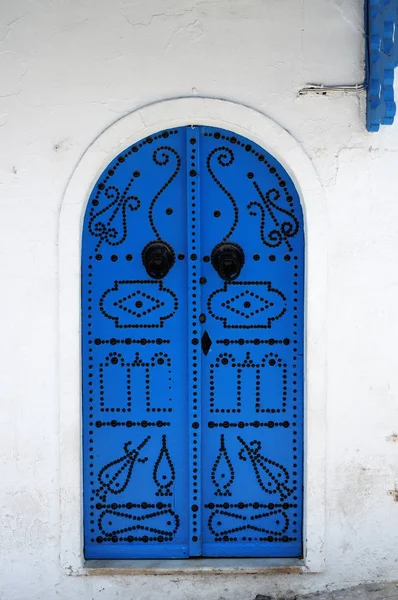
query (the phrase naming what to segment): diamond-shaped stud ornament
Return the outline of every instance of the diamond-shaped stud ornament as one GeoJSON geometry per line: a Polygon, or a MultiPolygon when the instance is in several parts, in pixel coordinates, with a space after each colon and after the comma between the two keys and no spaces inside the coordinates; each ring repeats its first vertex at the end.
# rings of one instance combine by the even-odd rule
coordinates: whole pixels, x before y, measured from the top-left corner
{"type": "Polygon", "coordinates": [[[203,352],[206,357],[212,345],[212,341],[207,331],[207,329],[203,334],[201,340],[201,347],[203,352]]]}

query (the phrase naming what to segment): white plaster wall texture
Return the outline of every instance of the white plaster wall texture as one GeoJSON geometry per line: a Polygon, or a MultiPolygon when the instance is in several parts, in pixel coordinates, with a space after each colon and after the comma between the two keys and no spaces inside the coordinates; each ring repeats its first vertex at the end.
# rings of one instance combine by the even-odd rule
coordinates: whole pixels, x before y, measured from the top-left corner
{"type": "Polygon", "coordinates": [[[308,82],[353,83],[363,80],[363,0],[13,0],[0,6],[0,176],[1,374],[0,598],[6,600],[133,599],[146,600],[160,594],[171,599],[247,599],[263,594],[310,591],[368,581],[398,579],[398,505],[388,493],[398,485],[398,445],[390,440],[398,430],[398,377],[396,343],[398,324],[398,208],[394,180],[398,165],[398,124],[377,134],[367,134],[364,125],[364,96],[297,97],[297,90],[308,82]],[[328,357],[326,569],[320,574],[224,575],[130,575],[67,576],[59,562],[58,375],[57,369],[58,329],[57,250],[58,220],[64,189],[81,155],[103,129],[132,110],[161,99],[195,95],[228,99],[263,112],[289,131],[306,150],[325,188],[329,219],[328,315],[328,357]]]}

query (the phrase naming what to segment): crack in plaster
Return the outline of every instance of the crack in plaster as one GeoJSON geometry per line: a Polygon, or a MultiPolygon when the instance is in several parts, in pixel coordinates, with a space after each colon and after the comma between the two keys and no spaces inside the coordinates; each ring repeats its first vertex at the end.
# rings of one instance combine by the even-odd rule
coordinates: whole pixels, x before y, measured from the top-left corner
{"type": "Polygon", "coordinates": [[[7,27],[12,28],[20,21],[26,18],[27,15],[25,14],[19,17],[18,17],[7,23],[8,22],[1,23],[7,27]]]}
{"type": "Polygon", "coordinates": [[[354,5],[351,5],[351,13],[348,17],[347,4],[347,0],[333,0],[333,4],[341,16],[345,23],[347,23],[355,32],[363,34],[363,21],[361,21],[359,15],[354,13],[354,5]]]}
{"type": "MultiPolygon", "coordinates": [[[[28,68],[27,63],[21,62],[17,65],[20,65],[23,70],[19,76],[13,83],[19,84],[19,89],[15,91],[5,94],[0,94],[0,98],[17,97],[21,92],[23,88],[23,77],[27,74],[28,68]]],[[[15,52],[7,50],[3,50],[5,51],[0,52],[0,60],[3,56],[5,57],[13,55],[17,56],[15,52]]],[[[13,66],[13,70],[16,68],[13,66]]]]}
{"type": "Polygon", "coordinates": [[[4,42],[7,38],[12,30],[14,29],[15,25],[28,16],[29,15],[25,14],[20,17],[18,17],[9,22],[5,22],[1,21],[0,24],[0,28],[4,28],[4,32],[0,35],[0,42],[4,42]]]}
{"type": "MultiPolygon", "coordinates": [[[[343,154],[347,152],[368,152],[369,155],[373,155],[371,160],[375,160],[381,158],[387,154],[398,154],[398,148],[384,148],[371,146],[356,145],[348,146],[348,145],[339,149],[333,156],[335,164],[335,169],[333,174],[330,178],[328,182],[324,184],[328,187],[335,187],[338,178],[340,167],[340,159],[343,154]]],[[[397,441],[392,438],[395,436],[391,436],[386,440],[393,441],[397,441]]]]}
{"type": "Polygon", "coordinates": [[[161,18],[167,18],[165,19],[174,18],[180,18],[186,14],[191,13],[196,10],[196,6],[191,8],[182,10],[184,11],[173,13],[169,13],[165,12],[152,14],[148,21],[133,21],[124,13],[122,13],[123,16],[130,25],[135,26],[149,27],[156,19],[161,18]]]}
{"type": "Polygon", "coordinates": [[[202,26],[199,20],[195,18],[195,21],[189,23],[183,26],[176,29],[173,33],[169,41],[165,47],[165,53],[169,50],[172,45],[175,38],[181,31],[187,31],[188,33],[192,33],[195,37],[195,41],[199,40],[203,37],[204,33],[202,26]]]}

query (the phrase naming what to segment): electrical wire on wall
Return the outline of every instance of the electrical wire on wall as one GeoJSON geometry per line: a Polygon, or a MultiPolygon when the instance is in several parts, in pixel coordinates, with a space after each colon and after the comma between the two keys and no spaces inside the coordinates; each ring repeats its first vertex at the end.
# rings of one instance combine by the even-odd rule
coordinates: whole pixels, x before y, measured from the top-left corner
{"type": "Polygon", "coordinates": [[[298,91],[299,96],[311,94],[325,95],[346,93],[347,94],[356,94],[367,89],[366,83],[360,83],[358,84],[329,85],[319,84],[309,84],[305,86],[298,91]]]}

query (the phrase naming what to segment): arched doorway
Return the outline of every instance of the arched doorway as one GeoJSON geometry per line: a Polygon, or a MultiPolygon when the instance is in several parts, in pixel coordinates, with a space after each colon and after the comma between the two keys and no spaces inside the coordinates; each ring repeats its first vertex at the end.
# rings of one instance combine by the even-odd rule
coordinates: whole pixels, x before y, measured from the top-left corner
{"type": "Polygon", "coordinates": [[[167,558],[196,556],[289,557],[302,555],[303,419],[304,234],[300,199],[288,174],[273,157],[251,141],[222,129],[194,126],[167,130],[139,141],[116,157],[100,176],[89,199],[83,228],[82,288],[83,413],[85,558],[167,558]]]}

